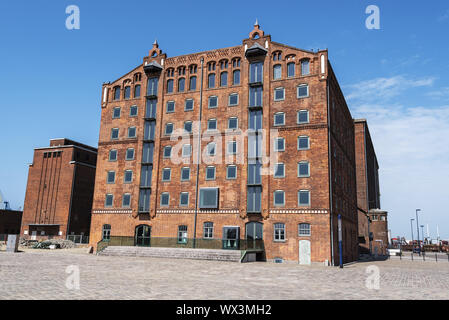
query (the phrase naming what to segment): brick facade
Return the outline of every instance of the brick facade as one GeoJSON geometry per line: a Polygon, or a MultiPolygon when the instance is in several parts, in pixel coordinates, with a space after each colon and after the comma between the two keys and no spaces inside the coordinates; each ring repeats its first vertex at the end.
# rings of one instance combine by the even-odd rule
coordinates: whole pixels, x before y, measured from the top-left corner
{"type": "Polygon", "coordinates": [[[345,263],[357,259],[357,209],[353,120],[328,59],[328,51],[307,51],[275,42],[256,25],[249,37],[238,46],[168,58],[155,43],[142,64],[115,81],[103,84],[101,102],[101,122],[91,228],[91,244],[95,246],[102,238],[103,225],[111,225],[111,236],[134,237],[136,227],[143,224],[151,227],[151,237],[177,237],[178,226],[187,225],[188,239],[193,238],[196,217],[196,238],[203,238],[203,222],[213,222],[214,228],[213,238],[222,239],[224,226],[236,226],[240,228],[240,238],[245,240],[247,223],[258,222],[263,225],[263,236],[266,259],[271,260],[277,258],[299,262],[299,240],[310,240],[312,262],[338,261],[337,216],[341,213],[343,224],[343,255],[345,263]],[[249,154],[248,149],[253,144],[245,133],[249,127],[250,113],[257,110],[250,105],[250,94],[257,85],[262,89],[262,126],[265,135],[262,144],[269,156],[277,155],[276,163],[284,163],[285,174],[282,179],[266,173],[261,179],[261,207],[259,213],[247,212],[249,154]],[[182,138],[171,139],[164,134],[166,123],[172,123],[175,130],[183,128],[184,122],[190,120],[196,125],[200,115],[200,102],[202,107],[201,120],[202,141],[200,150],[204,150],[212,139],[206,129],[209,119],[216,119],[218,132],[226,132],[229,117],[238,117],[238,130],[216,135],[223,138],[223,143],[216,146],[228,163],[217,163],[218,154],[207,164],[208,157],[202,157],[197,181],[197,129],[183,137],[184,142],[178,143],[182,138]],[[144,211],[139,193],[146,189],[141,186],[141,170],[147,161],[143,161],[143,147],[145,143],[154,143],[149,209],[144,211]],[[198,209],[196,214],[196,182],[200,188],[219,187],[219,207],[212,210],[198,209]],[[193,144],[192,156],[180,159],[189,163],[176,163],[173,158],[181,144],[193,144]],[[260,61],[263,66],[262,80],[257,83],[250,78],[250,67],[260,61]],[[148,141],[144,138],[146,121],[155,121],[155,136],[148,141]],[[298,177],[298,162],[310,162],[309,177],[298,177]],[[157,100],[157,110],[154,119],[145,115],[147,102],[157,100]],[[279,223],[284,224],[285,238],[274,242],[274,226],[279,223]],[[237,143],[237,156],[228,156],[226,139],[235,139],[237,143]],[[299,205],[298,194],[300,190],[310,191],[310,205],[299,205]],[[226,178],[226,167],[230,162],[237,166],[237,179],[226,178]],[[277,189],[284,192],[284,205],[274,206],[274,193],[277,189]],[[285,138],[285,151],[274,151],[275,136],[285,138]],[[298,150],[299,136],[309,136],[309,149],[298,150]],[[299,235],[298,228],[303,223],[310,224],[311,233],[307,236],[299,235]],[[149,78],[158,78],[157,92],[148,93],[149,78]],[[215,180],[206,180],[205,174],[208,165],[215,166],[215,180]],[[190,181],[181,181],[181,167],[190,167],[190,181]],[[189,205],[180,206],[180,192],[189,192],[189,205]],[[297,98],[300,85],[308,85],[308,95],[303,98],[297,98]],[[308,121],[297,123],[298,111],[308,111],[308,121]],[[218,97],[218,107],[209,109],[207,102],[212,95],[218,97]],[[283,111],[285,123],[274,126],[274,116],[283,111]],[[229,107],[229,94],[238,94],[238,105],[229,107]],[[161,206],[161,196],[164,192],[170,195],[169,206],[161,206]],[[162,181],[163,168],[171,169],[170,181],[162,181]],[[284,99],[275,99],[275,88],[284,88],[284,99]],[[163,154],[165,146],[172,146],[172,158],[165,158],[163,154]],[[126,170],[132,171],[132,183],[123,183],[126,170]],[[274,65],[281,65],[281,77],[274,79],[274,65]],[[209,74],[215,74],[215,88],[208,88],[209,74]],[[196,76],[196,90],[188,90],[191,76],[196,76]],[[187,99],[193,99],[193,110],[184,111],[187,99]],[[222,86],[220,82],[222,72],[228,72],[227,84],[222,86]],[[240,71],[239,84],[232,83],[235,70],[240,71]],[[127,137],[129,127],[136,127],[136,137],[127,137]],[[110,150],[117,150],[117,160],[109,161],[110,150]],[[107,183],[108,172],[115,172],[115,182],[107,183]],[[185,78],[185,88],[181,93],[178,87],[180,78],[185,78]],[[134,149],[134,158],[126,160],[127,149],[134,149]],[[167,112],[167,102],[174,102],[174,112],[167,112]],[[130,116],[132,106],[137,107],[137,116],[130,116]],[[135,87],[140,85],[140,96],[134,96],[135,87]],[[114,117],[114,108],[120,108],[120,117],[114,117]],[[173,79],[173,93],[166,91],[173,79]],[[118,129],[118,138],[111,139],[114,130],[118,129]],[[124,198],[130,196],[130,205],[124,205],[124,198]],[[294,66],[294,72],[288,74],[288,66],[294,66]],[[302,61],[308,61],[309,72],[301,72],[308,66],[302,61]],[[115,97],[116,88],[120,88],[119,96],[115,97]],[[132,93],[125,99],[127,89],[132,93]]]}
{"type": "Polygon", "coordinates": [[[97,149],[68,139],[52,139],[49,147],[35,149],[33,162],[29,168],[28,178],[20,236],[27,238],[40,239],[55,238],[65,238],[69,234],[89,236],[96,162],[97,158],[97,149]]]}

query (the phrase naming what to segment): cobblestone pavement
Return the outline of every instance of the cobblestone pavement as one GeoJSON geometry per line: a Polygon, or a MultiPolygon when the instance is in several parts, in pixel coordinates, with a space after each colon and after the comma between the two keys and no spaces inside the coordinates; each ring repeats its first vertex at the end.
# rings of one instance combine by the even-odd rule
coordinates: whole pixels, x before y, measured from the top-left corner
{"type": "Polygon", "coordinates": [[[357,263],[349,265],[344,268],[317,266],[300,266],[296,264],[279,264],[259,262],[242,264],[226,262],[129,257],[110,257],[85,254],[86,249],[79,250],[29,250],[16,254],[0,252],[0,299],[258,299],[435,299],[449,299],[449,262],[428,262],[396,260],[357,263]],[[72,265],[79,267],[80,281],[79,289],[67,289],[66,284],[67,278],[75,274],[66,273],[67,267],[72,265]],[[367,289],[366,280],[371,274],[366,271],[368,266],[377,266],[380,273],[379,289],[367,289]]]}

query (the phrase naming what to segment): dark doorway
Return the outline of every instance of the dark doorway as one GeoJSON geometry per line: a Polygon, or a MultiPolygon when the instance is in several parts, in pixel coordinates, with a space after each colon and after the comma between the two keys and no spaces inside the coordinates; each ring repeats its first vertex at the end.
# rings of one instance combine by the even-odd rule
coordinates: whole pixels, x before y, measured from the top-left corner
{"type": "Polygon", "coordinates": [[[151,228],[150,226],[146,225],[140,225],[136,227],[135,232],[135,245],[138,246],[150,246],[151,228]]]}

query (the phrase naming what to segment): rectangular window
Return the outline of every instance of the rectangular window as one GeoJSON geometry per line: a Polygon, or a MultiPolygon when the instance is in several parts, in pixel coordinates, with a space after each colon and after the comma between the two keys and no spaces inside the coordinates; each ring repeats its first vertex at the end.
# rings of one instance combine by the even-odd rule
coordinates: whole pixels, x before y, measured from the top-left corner
{"type": "Polygon", "coordinates": [[[169,206],[169,203],[170,197],[169,193],[165,192],[166,193],[162,193],[161,196],[160,205],[163,206],[169,206]]]}
{"type": "Polygon", "coordinates": [[[262,136],[260,135],[254,135],[250,134],[249,136],[248,134],[248,158],[252,158],[252,159],[256,158],[260,158],[262,155],[262,136]]]}
{"type": "Polygon", "coordinates": [[[192,133],[192,121],[188,121],[184,122],[184,131],[188,133],[192,133]]]}
{"type": "Polygon", "coordinates": [[[231,141],[229,142],[228,143],[228,154],[233,155],[237,154],[237,142],[235,141],[231,141]]]}
{"type": "Polygon", "coordinates": [[[115,171],[109,171],[107,175],[107,183],[109,184],[111,184],[115,183],[115,171]]]}
{"type": "Polygon", "coordinates": [[[109,161],[116,161],[117,159],[117,150],[110,150],[109,155],[109,161]]]}
{"type": "Polygon", "coordinates": [[[145,118],[150,119],[155,119],[156,117],[156,111],[157,103],[155,99],[148,99],[146,103],[146,105],[145,118]]]}
{"type": "Polygon", "coordinates": [[[230,94],[229,97],[228,105],[230,106],[234,106],[238,105],[239,101],[239,95],[236,93],[232,93],[234,94],[230,94]]]}
{"type": "Polygon", "coordinates": [[[261,130],[262,128],[262,111],[260,110],[250,110],[249,115],[249,129],[252,130],[261,130]]]}
{"type": "Polygon", "coordinates": [[[298,225],[298,235],[301,236],[309,236],[311,235],[311,231],[310,224],[308,223],[302,223],[298,225]]]}
{"type": "Polygon", "coordinates": [[[227,165],[226,178],[229,179],[236,179],[237,177],[237,167],[234,165],[229,165],[228,167],[227,165]]]}
{"type": "Polygon", "coordinates": [[[285,151],[285,139],[281,137],[275,139],[275,151],[285,151]]]}
{"type": "Polygon", "coordinates": [[[275,65],[273,68],[273,78],[274,80],[281,79],[282,75],[282,66],[280,65],[275,65]]]}
{"type": "Polygon", "coordinates": [[[180,195],[180,206],[188,206],[189,202],[189,193],[187,192],[181,192],[180,195]]]}
{"type": "Polygon", "coordinates": [[[274,205],[277,206],[284,206],[285,204],[285,192],[282,190],[278,190],[274,191],[274,205]]]}
{"type": "Polygon", "coordinates": [[[150,165],[142,165],[141,170],[141,177],[140,186],[143,187],[147,187],[145,188],[151,187],[152,175],[152,166],[150,165]]]}
{"type": "Polygon", "coordinates": [[[143,144],[142,159],[142,163],[153,163],[153,159],[154,143],[145,143],[143,144]]]}
{"type": "Polygon", "coordinates": [[[275,163],[274,177],[277,178],[284,178],[285,176],[285,165],[282,163],[277,163],[276,165],[275,163]]]}
{"type": "Polygon", "coordinates": [[[138,107],[134,105],[135,106],[131,106],[130,108],[130,112],[129,116],[132,117],[134,117],[138,115],[138,107]]]}
{"type": "Polygon", "coordinates": [[[228,129],[234,130],[238,129],[238,118],[236,117],[232,117],[228,119],[228,129]]]}
{"type": "Polygon", "coordinates": [[[106,194],[105,203],[105,207],[112,207],[113,205],[113,195],[111,194],[106,194]]]}
{"type": "Polygon", "coordinates": [[[183,145],[182,150],[182,157],[190,157],[191,155],[191,153],[192,149],[190,144],[185,144],[187,145],[183,145]]]}
{"type": "Polygon", "coordinates": [[[208,77],[208,88],[214,88],[215,86],[215,74],[209,74],[208,77]]]}
{"type": "Polygon", "coordinates": [[[207,125],[207,130],[217,130],[217,120],[215,119],[209,119],[207,125]]]}
{"type": "Polygon", "coordinates": [[[275,223],[274,226],[274,241],[285,241],[285,224],[283,223],[275,223]]]}
{"type": "Polygon", "coordinates": [[[155,135],[155,128],[156,122],[154,121],[145,121],[144,124],[144,140],[147,141],[154,141],[155,135]]]}
{"type": "Polygon", "coordinates": [[[250,87],[249,90],[249,106],[252,107],[262,107],[262,99],[263,101],[262,95],[263,91],[262,87],[250,87]]]}
{"type": "Polygon", "coordinates": [[[240,70],[236,70],[234,71],[233,72],[233,84],[235,85],[239,85],[240,83],[240,70]]]}
{"type": "Polygon", "coordinates": [[[133,177],[133,171],[131,170],[125,170],[124,177],[124,183],[132,183],[133,177]]]}
{"type": "Polygon", "coordinates": [[[157,96],[158,84],[158,78],[154,77],[150,78],[148,78],[147,95],[150,96],[157,96]]]}
{"type": "Polygon", "coordinates": [[[298,138],[298,150],[305,150],[309,149],[310,145],[309,144],[309,137],[307,136],[301,136],[299,137],[298,138]]]}
{"type": "Polygon", "coordinates": [[[212,239],[213,237],[213,223],[211,222],[205,222],[203,225],[203,238],[206,239],[212,239]]]}
{"type": "Polygon", "coordinates": [[[274,126],[286,125],[285,124],[285,113],[281,112],[280,113],[276,113],[274,116],[274,126]]]}
{"type": "Polygon", "coordinates": [[[174,80],[172,79],[168,79],[167,82],[167,93],[173,93],[174,85],[174,80]]]}
{"type": "Polygon", "coordinates": [[[111,140],[117,140],[119,137],[119,129],[117,128],[112,128],[111,131],[111,140]]]}
{"type": "Polygon", "coordinates": [[[188,111],[189,111],[193,110],[194,106],[194,100],[192,99],[186,99],[185,102],[185,109],[183,110],[188,111]]]}
{"type": "Polygon", "coordinates": [[[189,181],[190,179],[190,168],[188,167],[183,167],[181,170],[181,181],[189,181]]]}
{"type": "Polygon", "coordinates": [[[149,207],[151,191],[150,189],[141,189],[139,193],[139,212],[149,212],[149,207]]]}
{"type": "Polygon", "coordinates": [[[281,101],[285,99],[285,93],[284,95],[285,91],[284,88],[276,88],[274,91],[274,101],[281,101]]]}
{"type": "Polygon", "coordinates": [[[250,83],[264,82],[263,81],[263,62],[256,62],[250,64],[250,83]]]}
{"type": "Polygon", "coordinates": [[[247,211],[251,213],[260,213],[261,211],[261,197],[262,187],[260,186],[250,186],[249,188],[248,186],[247,199],[247,211]]]}
{"type": "Polygon", "coordinates": [[[196,90],[196,81],[197,77],[196,76],[192,76],[191,78],[190,76],[190,80],[189,89],[192,91],[196,90]]]}
{"type": "Polygon", "coordinates": [[[131,205],[131,194],[127,193],[126,192],[123,196],[122,201],[122,207],[129,208],[131,205]]]}
{"type": "Polygon", "coordinates": [[[112,117],[113,119],[120,118],[121,113],[121,109],[120,107],[116,107],[114,108],[113,109],[113,115],[112,117]]]}
{"type": "Polygon", "coordinates": [[[134,148],[129,148],[127,149],[126,150],[126,158],[124,159],[129,160],[134,160],[134,148]]]}
{"type": "Polygon", "coordinates": [[[173,123],[167,123],[165,126],[165,135],[171,135],[173,131],[174,127],[173,123]]]}
{"type": "Polygon", "coordinates": [[[141,85],[136,85],[134,89],[134,97],[136,98],[140,97],[141,85]]]}
{"type": "Polygon", "coordinates": [[[200,208],[204,209],[213,208],[218,208],[218,188],[201,188],[200,191],[200,208]]]}
{"type": "Polygon", "coordinates": [[[262,165],[260,161],[249,161],[248,166],[248,184],[251,185],[256,185],[261,184],[261,173],[262,165]]]}
{"type": "Polygon", "coordinates": [[[302,61],[301,62],[301,73],[304,77],[304,75],[308,75],[310,72],[309,64],[309,60],[304,60],[302,61]]]}
{"type": "Polygon", "coordinates": [[[218,106],[218,97],[216,96],[211,96],[210,98],[209,96],[208,103],[208,108],[217,108],[218,106]]]}
{"type": "Polygon", "coordinates": [[[136,136],[136,127],[129,127],[128,130],[128,138],[135,138],[136,136]]]}
{"type": "Polygon", "coordinates": [[[187,243],[188,239],[187,228],[187,226],[183,225],[178,227],[178,243],[187,243]]]}
{"type": "Polygon", "coordinates": [[[206,180],[215,180],[215,167],[211,166],[208,166],[206,169],[206,180]]]}
{"type": "Polygon", "coordinates": [[[303,161],[298,163],[298,177],[309,177],[310,175],[310,171],[309,162],[305,161],[303,161]]]}
{"type": "Polygon", "coordinates": [[[290,77],[294,77],[295,75],[295,63],[293,62],[287,64],[287,74],[288,72],[287,76],[290,77]]]}
{"type": "Polygon", "coordinates": [[[309,121],[309,112],[306,110],[302,110],[297,112],[297,123],[299,124],[308,123],[309,121]]]}
{"type": "Polygon", "coordinates": [[[307,84],[305,84],[297,87],[297,98],[304,98],[309,96],[309,88],[307,84]]]}
{"type": "Polygon", "coordinates": [[[310,206],[310,191],[306,190],[300,190],[298,193],[298,205],[301,206],[310,206]]]}
{"type": "Polygon", "coordinates": [[[162,181],[170,181],[171,179],[171,169],[169,168],[164,168],[162,172],[162,181]]]}
{"type": "Polygon", "coordinates": [[[168,101],[166,107],[166,112],[169,113],[173,113],[175,110],[175,102],[173,101],[168,101]]]}
{"type": "Polygon", "coordinates": [[[130,98],[131,88],[130,86],[126,86],[124,92],[124,97],[125,99],[129,99],[130,98]]]}
{"type": "Polygon", "coordinates": [[[165,158],[169,158],[171,157],[171,153],[172,147],[170,146],[166,146],[164,147],[163,156],[165,158]]]}

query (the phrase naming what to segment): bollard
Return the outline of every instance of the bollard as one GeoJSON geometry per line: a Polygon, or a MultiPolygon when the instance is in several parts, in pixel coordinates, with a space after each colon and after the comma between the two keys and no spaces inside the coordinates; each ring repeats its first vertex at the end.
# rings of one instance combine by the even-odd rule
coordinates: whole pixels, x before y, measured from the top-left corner
{"type": "Polygon", "coordinates": [[[425,253],[424,251],[422,255],[423,257],[423,261],[425,261],[425,253]]]}
{"type": "Polygon", "coordinates": [[[436,262],[438,262],[437,253],[435,253],[436,262]]]}
{"type": "Polygon", "coordinates": [[[412,250],[411,257],[412,262],[414,260],[413,256],[413,252],[412,250]]]}

